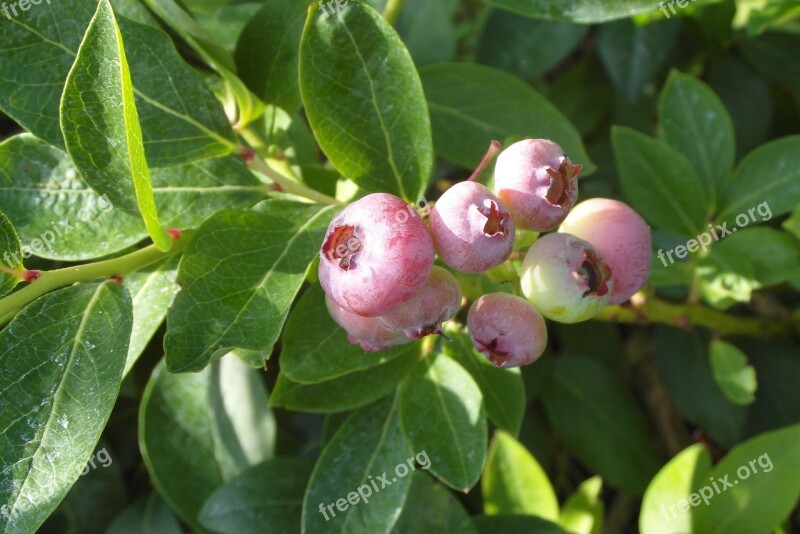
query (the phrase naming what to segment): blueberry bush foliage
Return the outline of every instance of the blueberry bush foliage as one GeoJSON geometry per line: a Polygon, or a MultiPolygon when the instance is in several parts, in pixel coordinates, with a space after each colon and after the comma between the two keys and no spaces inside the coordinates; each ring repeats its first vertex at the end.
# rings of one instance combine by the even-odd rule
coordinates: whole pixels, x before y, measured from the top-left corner
{"type": "MultiPolygon", "coordinates": [[[[0,6],[0,293],[0,531],[5,532],[193,532],[724,533],[797,532],[800,524],[800,9],[793,0],[122,0],[14,0],[0,6]],[[331,319],[317,275],[325,229],[346,204],[372,193],[395,194],[423,217],[449,187],[470,177],[494,139],[504,146],[531,138],[554,139],[581,169],[579,198],[618,198],[632,207],[652,229],[652,272],[641,291],[580,324],[549,322],[545,355],[526,367],[497,367],[474,349],[466,330],[468,306],[487,293],[520,294],[521,261],[538,234],[518,230],[511,259],[481,274],[454,273],[463,294],[462,306],[441,334],[367,354],[331,319]]],[[[477,181],[493,187],[493,158],[477,181]]]]}

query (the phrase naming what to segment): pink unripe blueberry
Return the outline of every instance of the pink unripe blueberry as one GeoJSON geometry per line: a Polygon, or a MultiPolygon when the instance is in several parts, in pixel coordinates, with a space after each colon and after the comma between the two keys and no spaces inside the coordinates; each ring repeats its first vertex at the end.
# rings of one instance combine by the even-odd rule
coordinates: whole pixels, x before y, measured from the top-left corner
{"type": "Polygon", "coordinates": [[[502,263],[510,256],[514,241],[514,221],[507,207],[483,185],[475,182],[465,181],[454,185],[444,193],[436,203],[430,215],[430,225],[436,251],[444,263],[458,271],[466,273],[477,273],[485,271],[502,263]]]}
{"type": "Polygon", "coordinates": [[[652,256],[650,228],[638,213],[625,203],[613,199],[594,198],[580,203],[572,210],[560,227],[559,231],[574,235],[589,242],[600,252],[612,271],[613,289],[608,304],[618,304],[627,300],[643,286],[649,277],[652,256]]]}
{"type": "Polygon", "coordinates": [[[398,197],[382,192],[363,197],[347,206],[330,223],[320,252],[319,279],[324,292],[345,310],[364,316],[382,315],[413,296],[426,281],[432,269],[435,254],[430,233],[420,216],[398,197]]]}
{"type": "Polygon", "coordinates": [[[467,324],[470,336],[476,349],[499,367],[515,367],[530,364],[541,356],[547,346],[547,332],[545,322],[540,313],[524,299],[505,293],[493,293],[482,296],[474,302],[468,313],[467,324]]]}
{"type": "Polygon", "coordinates": [[[348,334],[348,341],[352,344],[357,344],[366,352],[374,352],[398,345],[412,341],[401,332],[396,332],[386,329],[377,318],[360,316],[349,312],[337,305],[330,297],[326,296],[326,305],[331,316],[348,334]]]}
{"type": "Polygon", "coordinates": [[[494,174],[495,191],[500,199],[509,207],[519,228],[536,231],[547,231],[556,228],[564,219],[578,197],[578,186],[576,178],[583,166],[571,162],[559,145],[551,141],[543,139],[526,139],[513,144],[504,150],[497,158],[494,174]]]}
{"type": "Polygon", "coordinates": [[[599,252],[589,243],[577,237],[563,233],[552,233],[539,238],[528,251],[523,262],[521,274],[521,288],[524,295],[545,317],[564,323],[573,323],[587,320],[601,311],[607,304],[613,289],[613,282],[610,269],[599,252]]]}
{"type": "Polygon", "coordinates": [[[453,317],[459,309],[462,296],[458,282],[450,272],[438,266],[434,266],[428,279],[416,294],[410,299],[379,318],[382,325],[390,330],[403,332],[409,339],[418,339],[427,335],[440,333],[443,322],[453,317]]]}

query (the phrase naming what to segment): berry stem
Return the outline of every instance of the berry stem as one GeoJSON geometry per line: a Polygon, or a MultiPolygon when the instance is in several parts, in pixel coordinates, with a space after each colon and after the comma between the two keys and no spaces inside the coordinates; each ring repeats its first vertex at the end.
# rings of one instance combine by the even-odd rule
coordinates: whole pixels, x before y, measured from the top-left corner
{"type": "Polygon", "coordinates": [[[607,307],[594,319],[612,322],[635,324],[659,323],[679,327],[703,326],[723,336],[742,335],[769,339],[788,336],[792,331],[800,329],[800,316],[794,317],[794,324],[763,320],[757,317],[737,317],[699,305],[684,305],[674,304],[649,296],[637,305],[630,303],[607,307]]]}
{"type": "Polygon", "coordinates": [[[280,187],[282,191],[308,199],[321,204],[332,205],[342,204],[341,202],[334,198],[314,190],[285,176],[267,164],[265,160],[255,152],[251,159],[246,162],[248,166],[271,180],[280,187]]]}
{"type": "Polygon", "coordinates": [[[388,0],[388,1],[383,12],[383,17],[390,25],[394,25],[399,17],[401,11],[405,0],[388,0]]]}
{"type": "Polygon", "coordinates": [[[481,161],[472,174],[468,179],[468,181],[476,181],[480,176],[491,161],[496,155],[502,152],[503,148],[500,142],[496,140],[492,140],[486,152],[481,161]]]}
{"type": "Polygon", "coordinates": [[[0,300],[0,317],[4,318],[8,315],[17,311],[39,297],[53,290],[80,282],[103,278],[120,277],[182,251],[186,244],[194,233],[193,231],[182,231],[180,237],[174,241],[171,250],[162,253],[154,244],[129,254],[108,260],[49,271],[42,271],[39,277],[28,286],[0,300]]]}

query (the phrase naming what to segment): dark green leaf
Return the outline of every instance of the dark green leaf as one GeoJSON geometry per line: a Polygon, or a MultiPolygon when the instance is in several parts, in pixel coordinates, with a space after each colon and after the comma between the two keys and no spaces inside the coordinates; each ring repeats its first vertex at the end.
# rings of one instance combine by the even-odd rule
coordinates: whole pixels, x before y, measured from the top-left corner
{"type": "Polygon", "coordinates": [[[107,532],[117,534],[141,534],[145,533],[162,534],[182,534],[183,530],[179,522],[163,499],[158,494],[153,493],[146,499],[139,500],[124,510],[117,516],[109,527],[107,532]]]}
{"type": "MultiPolygon", "coordinates": [[[[104,256],[120,251],[142,240],[147,234],[140,218],[115,208],[106,197],[97,194],[86,186],[76,172],[73,164],[65,153],[29,135],[13,136],[0,145],[0,207],[15,226],[22,240],[37,256],[60,260],[78,261],[104,256]]],[[[244,166],[238,156],[214,158],[179,166],[152,170],[154,193],[164,227],[188,228],[198,225],[212,214],[226,207],[248,207],[264,197],[265,188],[244,166]]]]}
{"type": "MultiPolygon", "coordinates": [[[[398,356],[381,365],[357,371],[322,382],[311,384],[302,384],[291,381],[282,372],[279,376],[271,398],[272,405],[292,410],[319,413],[334,413],[358,408],[376,400],[390,393],[403,381],[419,357],[419,343],[401,346],[398,356]]],[[[374,355],[362,353],[362,357],[369,359],[374,355]]]]}
{"type": "Polygon", "coordinates": [[[567,20],[582,23],[593,23],[626,17],[655,9],[653,3],[646,0],[509,0],[488,0],[489,4],[530,17],[554,20],[567,20]]]}
{"type": "Polygon", "coordinates": [[[756,38],[745,38],[741,36],[738,40],[738,49],[743,57],[755,71],[767,79],[795,92],[800,92],[800,67],[796,60],[796,51],[800,43],[800,35],[787,32],[773,31],[764,34],[756,38]]]}
{"type": "MultiPolygon", "coordinates": [[[[767,227],[747,228],[739,227],[737,232],[733,235],[728,236],[717,245],[712,254],[721,254],[727,257],[738,257],[752,265],[753,276],[750,282],[753,288],[770,286],[785,282],[795,273],[800,272],[800,243],[792,236],[784,232],[767,227]]],[[[750,224],[770,220],[761,216],[761,207],[769,207],[761,203],[758,214],[753,210],[752,218],[740,217],[742,221],[747,218],[750,224]]]]}
{"type": "Polygon", "coordinates": [[[271,419],[258,373],[231,355],[216,362],[201,372],[192,374],[170,374],[162,363],[156,367],[143,395],[139,416],[139,446],[149,473],[159,492],[181,518],[195,529],[199,527],[197,516],[203,504],[216,488],[270,455],[269,446],[271,419]],[[253,456],[246,453],[252,443],[263,443],[260,453],[253,456]]]}
{"type": "Polygon", "coordinates": [[[298,69],[299,45],[308,6],[307,0],[267,0],[250,20],[243,31],[236,46],[235,60],[238,74],[248,87],[266,103],[277,106],[290,113],[295,113],[301,104],[298,82],[298,69]]]}
{"type": "Polygon", "coordinates": [[[5,269],[20,271],[24,269],[23,262],[22,248],[19,237],[11,223],[4,214],[0,211],[0,254],[2,254],[2,265],[4,269],[0,276],[0,296],[8,293],[16,287],[20,280],[16,275],[6,272],[5,269]]]}
{"type": "Polygon", "coordinates": [[[468,371],[480,388],[486,405],[486,410],[488,418],[499,427],[515,436],[519,434],[526,405],[525,390],[519,367],[507,369],[499,368],[490,362],[481,354],[476,351],[466,333],[447,330],[447,335],[453,339],[452,343],[443,344],[445,354],[451,356],[468,371]]]}
{"type": "Polygon", "coordinates": [[[512,137],[529,138],[549,138],[560,144],[573,161],[584,165],[582,176],[590,174],[595,168],[585,151],[580,136],[571,123],[546,99],[519,78],[499,70],[468,63],[446,63],[421,68],[420,72],[429,106],[434,134],[434,142],[437,154],[465,168],[474,168],[480,161],[493,138],[502,141],[512,137]]]}
{"type": "Polygon", "coordinates": [[[660,125],[666,142],[684,156],[693,166],[698,176],[704,181],[709,198],[714,198],[716,188],[733,168],[735,156],[735,140],[732,120],[725,107],[709,87],[692,76],[681,74],[675,71],[671,75],[661,94],[659,102],[660,125]]]}
{"type": "Polygon", "coordinates": [[[431,465],[425,450],[414,451],[403,435],[398,414],[399,397],[395,394],[353,413],[323,450],[316,464],[303,501],[302,533],[331,532],[386,532],[391,528],[400,514],[411,484],[410,473],[417,463],[421,469],[431,465]]]}
{"type": "Polygon", "coordinates": [[[396,25],[397,30],[413,59],[416,66],[420,67],[425,65],[454,60],[456,55],[457,41],[459,36],[457,26],[454,22],[459,5],[458,0],[438,0],[434,2],[427,0],[406,0],[396,25]]]}
{"type": "Polygon", "coordinates": [[[676,151],[667,145],[628,128],[614,127],[612,131],[612,142],[623,191],[633,207],[650,223],[659,228],[672,231],[680,235],[695,236],[706,229],[706,217],[710,210],[708,195],[704,186],[687,160],[676,151]]]}
{"type": "Polygon", "coordinates": [[[564,530],[557,524],[539,517],[526,515],[495,515],[491,516],[483,515],[473,516],[473,522],[479,534],[518,534],[522,532],[534,534],[566,534],[567,531],[564,530]]]}
{"type": "Polygon", "coordinates": [[[320,146],[336,168],[366,191],[395,193],[408,201],[417,201],[426,189],[432,165],[433,155],[429,117],[420,81],[410,56],[395,32],[376,11],[358,0],[351,0],[337,10],[336,3],[326,5],[323,13],[319,4],[311,5],[300,47],[300,89],[307,116],[320,146]],[[335,11],[329,14],[328,5],[335,11]]]}
{"type": "Polygon", "coordinates": [[[288,317],[282,341],[282,351],[280,356],[281,372],[290,381],[302,384],[313,384],[338,378],[354,372],[361,371],[380,365],[407,352],[408,347],[402,345],[367,355],[358,345],[350,344],[347,339],[347,334],[331,317],[326,306],[324,293],[318,284],[314,284],[307,290],[288,317]]]}
{"type": "Polygon", "coordinates": [[[249,468],[236,478],[216,489],[206,501],[200,512],[199,519],[203,526],[215,532],[258,532],[268,525],[272,532],[298,532],[300,528],[303,497],[312,469],[312,463],[306,459],[287,457],[273,459],[249,468]]]}
{"type": "Polygon", "coordinates": [[[486,454],[487,430],[485,409],[482,395],[478,386],[466,370],[449,357],[437,355],[432,363],[422,362],[402,385],[400,411],[404,431],[414,450],[426,450],[431,459],[431,472],[450,487],[465,492],[475,485],[481,475],[486,454]]]}
{"type": "Polygon", "coordinates": [[[207,220],[188,244],[180,262],[178,280],[182,288],[167,316],[168,329],[164,342],[168,367],[174,371],[198,371],[218,357],[237,347],[266,353],[278,338],[291,305],[303,281],[307,267],[317,253],[330,219],[336,208],[331,206],[308,205],[279,200],[265,202],[259,211],[223,211],[207,220]]]}
{"type": "Polygon", "coordinates": [[[111,202],[126,211],[141,214],[151,239],[160,250],[168,250],[173,245],[170,236],[161,228],[153,195],[149,171],[145,157],[141,129],[135,104],[132,83],[123,43],[110,3],[106,0],[101,0],[81,44],[74,64],[67,78],[61,102],[61,126],[68,153],[88,184],[97,192],[108,196],[111,202]]]}
{"type": "Polygon", "coordinates": [[[23,309],[0,335],[0,385],[1,399],[0,422],[3,438],[0,442],[0,463],[3,467],[0,488],[0,517],[5,532],[34,532],[52,512],[78,478],[92,454],[108,419],[119,392],[132,324],[131,302],[126,290],[112,281],[98,284],[80,284],[45,295],[23,309]]]}
{"type": "Polygon", "coordinates": [[[588,468],[599,474],[610,484],[638,494],[643,492],[649,480],[661,464],[661,459],[649,433],[644,416],[634,402],[627,390],[613,373],[604,366],[587,357],[557,358],[543,400],[549,419],[572,453],[588,468]],[[593,436],[588,441],[585,436],[593,436]]]}
{"type": "Polygon", "coordinates": [[[735,217],[756,209],[758,206],[765,205],[771,216],[779,216],[790,212],[800,203],[800,136],[790,136],[773,141],[758,148],[741,161],[731,179],[724,184],[717,222],[729,221],[732,226],[735,217]]]}
{"type": "Polygon", "coordinates": [[[418,471],[411,475],[411,486],[401,514],[391,532],[393,534],[416,534],[422,532],[435,532],[439,534],[477,534],[469,516],[457,499],[446,487],[434,483],[431,477],[418,471]]]}
{"type": "Polygon", "coordinates": [[[482,491],[484,503],[484,510],[487,515],[532,515],[555,521],[559,520],[559,504],[553,488],[546,473],[527,449],[508,433],[497,431],[490,447],[482,480],[482,491]]]}
{"type": "Polygon", "coordinates": [[[645,25],[638,25],[629,19],[601,26],[598,37],[598,52],[616,89],[630,102],[635,102],[641,97],[644,86],[654,77],[666,59],[680,32],[681,21],[678,19],[653,22],[645,25]]]}

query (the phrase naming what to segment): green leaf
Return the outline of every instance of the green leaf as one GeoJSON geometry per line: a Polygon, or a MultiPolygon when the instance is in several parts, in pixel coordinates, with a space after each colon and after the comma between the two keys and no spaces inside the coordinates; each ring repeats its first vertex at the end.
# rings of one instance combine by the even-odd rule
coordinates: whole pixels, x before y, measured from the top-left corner
{"type": "Polygon", "coordinates": [[[421,363],[401,386],[400,414],[404,431],[414,449],[427,451],[431,459],[431,472],[444,483],[454,489],[465,492],[476,484],[481,474],[486,454],[487,430],[485,409],[480,389],[468,372],[452,359],[438,354],[430,365],[426,362],[421,363]]]}
{"type": "MultiPolygon", "coordinates": [[[[335,413],[359,408],[388,394],[396,388],[414,366],[419,356],[419,342],[401,346],[398,356],[381,365],[357,371],[322,382],[310,384],[301,384],[288,379],[284,373],[279,374],[271,399],[271,405],[291,410],[318,413],[335,413]]],[[[368,359],[373,356],[362,353],[362,357],[368,359]]]]}
{"type": "Polygon", "coordinates": [[[165,251],[172,247],[172,239],[160,226],[143,145],[141,129],[135,104],[131,79],[122,39],[109,0],[101,0],[81,44],[74,64],[67,78],[61,102],[61,125],[68,153],[88,184],[99,193],[108,195],[110,201],[121,209],[142,215],[149,234],[158,249],[165,251]]]}
{"type": "MultiPolygon", "coordinates": [[[[4,214],[0,211],[0,254],[2,254],[2,266],[6,269],[20,271],[24,269],[23,262],[22,248],[19,237],[11,223],[4,214]]],[[[16,287],[21,280],[14,274],[3,271],[0,275],[0,295],[4,295],[8,293],[16,287]]]]}
{"type": "Polygon", "coordinates": [[[410,475],[411,485],[402,512],[392,530],[391,534],[416,534],[422,532],[435,532],[441,534],[477,534],[468,514],[452,493],[445,487],[434,483],[432,477],[418,471],[410,475]]]}
{"type": "Polygon", "coordinates": [[[326,10],[320,13],[320,5],[316,3],[310,7],[300,46],[300,89],[307,116],[320,146],[336,168],[366,191],[394,193],[411,202],[421,197],[427,186],[432,166],[433,154],[429,116],[421,85],[411,57],[394,30],[375,10],[358,0],[348,2],[331,14],[326,10]]]}
{"type": "Polygon", "coordinates": [[[686,448],[664,465],[649,484],[644,494],[639,522],[639,531],[655,534],[672,534],[676,532],[692,532],[692,514],[682,513],[677,509],[678,503],[689,498],[691,492],[706,483],[711,466],[711,455],[703,443],[696,443],[686,448]]]}
{"type": "Polygon", "coordinates": [[[526,406],[525,388],[519,368],[500,368],[491,363],[481,354],[476,351],[466,333],[447,330],[447,335],[452,338],[454,342],[443,345],[445,354],[452,357],[467,370],[478,385],[484,398],[488,418],[500,428],[515,436],[519,434],[526,406]]]}
{"type": "Polygon", "coordinates": [[[276,532],[299,532],[303,497],[312,469],[312,463],[304,458],[282,457],[269,460],[246,470],[236,478],[217,488],[205,502],[200,512],[199,519],[203,527],[216,532],[258,532],[268,525],[270,530],[276,532]]]}
{"type": "Polygon", "coordinates": [[[557,524],[539,517],[524,515],[495,515],[491,516],[483,515],[473,516],[473,522],[479,534],[517,534],[522,532],[540,534],[565,534],[568,533],[557,524]]]}
{"type": "Polygon", "coordinates": [[[231,355],[200,372],[192,374],[170,374],[162,361],[155,369],[145,390],[139,412],[139,445],[145,464],[154,484],[173,510],[194,529],[199,529],[197,515],[205,501],[216,488],[272,454],[269,441],[273,424],[258,372],[248,367],[231,355]],[[260,444],[260,453],[252,455],[253,443],[260,444]]]}
{"type": "Polygon", "coordinates": [[[542,399],[549,419],[572,453],[590,470],[599,474],[610,484],[640,495],[661,464],[661,460],[650,435],[643,415],[622,383],[608,368],[589,358],[573,356],[553,361],[554,367],[542,399]],[[593,436],[590,441],[585,436],[593,436]]]}
{"type": "MultiPolygon", "coordinates": [[[[171,166],[230,153],[235,147],[232,130],[219,104],[212,93],[181,58],[168,36],[160,30],[119,17],[118,22],[127,53],[148,164],[151,168],[171,166]]],[[[29,131],[52,145],[65,147],[59,124],[59,105],[67,76],[75,60],[78,47],[96,8],[95,3],[78,0],[60,0],[52,3],[43,3],[22,17],[12,18],[0,36],[0,53],[6,60],[0,66],[0,108],[29,131]]]]}
{"type": "Polygon", "coordinates": [[[424,449],[415,453],[403,435],[398,414],[398,396],[396,394],[354,412],[345,422],[321,453],[310,479],[303,502],[302,533],[313,533],[326,531],[347,532],[387,532],[400,514],[411,484],[410,474],[417,462],[422,469],[431,463],[424,449]]]}
{"type": "Polygon", "coordinates": [[[723,394],[714,381],[708,355],[709,337],[707,333],[696,330],[692,332],[664,327],[657,327],[655,339],[655,359],[659,375],[675,407],[684,418],[698,427],[716,442],[728,448],[740,440],[744,423],[747,413],[743,407],[732,404],[723,394]]]}
{"type": "Polygon", "coordinates": [[[525,447],[510,435],[502,431],[497,431],[490,447],[482,481],[482,489],[484,504],[484,512],[488,515],[533,515],[554,521],[559,520],[559,503],[547,475],[537,461],[525,447]]]}
{"type": "MultiPolygon", "coordinates": [[[[132,215],[114,207],[107,197],[96,194],[77,175],[73,164],[65,153],[27,134],[12,137],[0,144],[0,207],[15,226],[28,250],[38,256],[57,260],[80,261],[109,255],[129,247],[145,238],[147,234],[140,217],[132,215]]],[[[227,207],[248,207],[264,197],[265,188],[245,167],[237,155],[221,158],[208,159],[180,166],[151,170],[154,192],[161,219],[165,227],[189,228],[198,225],[215,212],[227,207]]]]}
{"type": "Polygon", "coordinates": [[[124,280],[132,298],[133,308],[133,327],[124,374],[126,376],[147,346],[167,315],[167,311],[180,287],[175,282],[178,263],[180,256],[176,255],[168,259],[127,275],[124,280]]]}
{"type": "Polygon", "coordinates": [[[792,33],[779,31],[772,31],[755,38],[745,38],[741,35],[737,40],[737,49],[745,61],[749,63],[751,67],[763,77],[780,86],[793,92],[800,92],[800,68],[795,57],[797,48],[800,43],[800,36],[792,33]]]}
{"type": "Polygon", "coordinates": [[[619,18],[625,18],[635,14],[655,10],[653,3],[645,0],[508,0],[487,0],[489,4],[530,17],[552,20],[566,20],[581,23],[593,23],[602,22],[619,18]]]}
{"type": "Polygon", "coordinates": [[[753,403],[757,386],[756,373],[754,368],[748,365],[747,356],[734,345],[720,340],[715,340],[711,342],[709,354],[711,366],[716,383],[731,402],[738,405],[745,405],[753,403]]]}
{"type": "Polygon", "coordinates": [[[799,204],[794,210],[789,218],[788,218],[782,223],[782,227],[787,231],[791,233],[800,241],[800,204],[799,204]]]}
{"type": "MultiPolygon", "coordinates": [[[[708,498],[709,506],[698,506],[692,510],[693,531],[711,534],[739,532],[768,532],[779,526],[790,514],[800,497],[800,448],[796,445],[800,439],[800,425],[793,425],[779,430],[762,434],[736,446],[714,467],[710,474],[718,482],[719,492],[711,491],[713,498],[708,498]],[[720,480],[725,478],[733,487],[726,487],[720,480]]],[[[705,486],[698,491],[711,488],[707,481],[705,486]]]]}
{"type": "Polygon", "coordinates": [[[313,284],[303,295],[288,317],[282,340],[282,350],[280,356],[281,372],[283,376],[293,382],[303,384],[314,384],[342,377],[348,374],[369,369],[383,364],[407,352],[409,347],[402,345],[367,355],[361,348],[348,342],[346,333],[331,317],[325,302],[325,296],[319,284],[313,284]]]}
{"type": "Polygon", "coordinates": [[[692,76],[673,71],[659,99],[659,109],[660,125],[666,142],[685,157],[693,166],[698,176],[704,181],[709,198],[714,198],[716,186],[733,168],[735,153],[735,142],[733,124],[731,118],[722,102],[707,85],[692,76]]]}
{"type": "Polygon", "coordinates": [[[504,10],[492,10],[482,29],[476,52],[476,62],[508,72],[528,81],[534,81],[546,71],[565,58],[585,36],[588,28],[580,25],[558,22],[533,20],[504,10]]]}
{"type": "Polygon", "coordinates": [[[615,88],[629,102],[635,102],[640,99],[645,85],[654,77],[666,59],[680,32],[681,23],[680,19],[652,22],[645,25],[638,25],[628,19],[601,26],[598,35],[598,52],[615,88]]]}
{"type": "MultiPolygon", "coordinates": [[[[752,265],[753,269],[752,285],[754,289],[771,286],[782,283],[790,279],[792,275],[800,270],[800,243],[793,237],[785,232],[767,227],[749,228],[738,227],[738,231],[722,240],[711,254],[721,254],[726,256],[743,258],[752,265]]],[[[753,217],[749,219],[750,223],[765,221],[770,219],[753,217]]]]}
{"type": "Polygon", "coordinates": [[[706,229],[706,217],[710,209],[708,195],[704,186],[687,160],[672,148],[667,145],[628,128],[614,127],[612,131],[612,141],[622,189],[634,208],[650,223],[659,228],[672,231],[680,235],[695,236],[706,229]]]}
{"type": "Polygon", "coordinates": [[[790,136],[773,141],[756,149],[741,161],[731,179],[724,184],[719,212],[716,218],[716,222],[728,221],[733,222],[733,218],[761,205],[767,206],[772,216],[777,217],[790,212],[800,203],[800,136],[790,136]]]}
{"type": "Polygon", "coordinates": [[[603,528],[604,516],[604,506],[600,496],[602,488],[602,480],[598,475],[584,481],[571,496],[567,499],[561,512],[559,523],[568,531],[575,534],[600,534],[603,528]]]}
{"type": "Polygon", "coordinates": [[[395,25],[399,34],[412,57],[415,65],[419,67],[442,62],[455,60],[459,36],[459,31],[454,20],[457,14],[459,4],[458,0],[440,0],[433,2],[426,0],[405,0],[405,4],[395,25]]]}
{"type": "Polygon", "coordinates": [[[112,282],[80,284],[47,294],[24,308],[0,335],[0,390],[2,394],[0,417],[3,438],[0,442],[0,462],[3,482],[0,486],[0,514],[4,532],[34,532],[53,511],[79,477],[94,449],[107,422],[119,392],[132,322],[130,298],[124,288],[112,282]]]}
{"type": "Polygon", "coordinates": [[[701,281],[701,293],[704,301],[717,309],[725,309],[733,305],[737,302],[749,302],[753,291],[757,286],[752,258],[748,255],[742,255],[735,247],[727,246],[718,246],[711,249],[711,254],[699,260],[696,271],[701,281]]]}
{"type": "Polygon", "coordinates": [[[267,353],[277,340],[291,305],[304,279],[307,267],[317,253],[330,219],[336,208],[276,200],[263,203],[258,211],[225,210],[207,220],[188,244],[181,259],[177,281],[182,288],[167,316],[168,328],[164,343],[168,368],[177,372],[196,371],[236,347],[267,353]]]}
{"type": "Polygon", "coordinates": [[[107,531],[117,534],[138,534],[147,533],[170,534],[182,534],[183,530],[179,522],[163,499],[157,493],[153,493],[146,499],[142,498],[123,510],[114,520],[107,531]]]}
{"type": "Polygon", "coordinates": [[[438,155],[467,169],[477,167],[492,139],[503,141],[509,138],[549,138],[560,144],[573,161],[584,165],[582,176],[590,174],[595,168],[585,151],[580,136],[571,123],[554,106],[522,80],[508,73],[487,67],[468,63],[444,63],[421,68],[420,72],[431,115],[435,148],[438,155]]]}
{"type": "Polygon", "coordinates": [[[249,89],[261,98],[265,103],[275,105],[292,114],[298,110],[301,104],[298,80],[299,45],[308,6],[307,0],[267,0],[245,26],[236,46],[235,59],[238,73],[249,89]]]}

